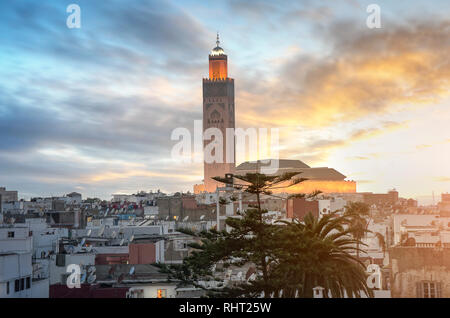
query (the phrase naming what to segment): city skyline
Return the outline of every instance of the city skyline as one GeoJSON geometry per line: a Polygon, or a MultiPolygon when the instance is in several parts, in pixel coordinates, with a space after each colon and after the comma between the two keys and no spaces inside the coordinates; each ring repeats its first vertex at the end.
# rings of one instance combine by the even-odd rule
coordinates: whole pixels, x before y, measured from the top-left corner
{"type": "Polygon", "coordinates": [[[206,7],[197,1],[156,3],[151,1],[130,3],[77,1],[81,9],[82,29],[67,29],[65,5],[47,1],[36,3],[18,1],[9,7],[0,4],[0,26],[9,28],[5,37],[0,40],[0,90],[1,94],[0,111],[0,185],[17,190],[23,197],[55,195],[77,191],[88,197],[110,198],[111,193],[132,193],[139,190],[192,191],[192,185],[201,181],[203,173],[202,164],[187,165],[170,161],[171,131],[178,127],[192,128],[194,120],[202,119],[202,79],[208,75],[208,54],[214,46],[217,30],[221,35],[221,45],[229,56],[229,75],[236,80],[236,127],[280,127],[280,158],[299,159],[311,165],[334,167],[358,183],[357,191],[385,192],[395,187],[404,198],[448,192],[450,181],[450,136],[447,123],[450,117],[449,74],[450,22],[444,14],[450,5],[444,2],[415,1],[414,9],[410,8],[407,1],[380,1],[382,29],[367,29],[366,22],[368,1],[306,2],[302,4],[265,2],[227,1],[206,7]]]}

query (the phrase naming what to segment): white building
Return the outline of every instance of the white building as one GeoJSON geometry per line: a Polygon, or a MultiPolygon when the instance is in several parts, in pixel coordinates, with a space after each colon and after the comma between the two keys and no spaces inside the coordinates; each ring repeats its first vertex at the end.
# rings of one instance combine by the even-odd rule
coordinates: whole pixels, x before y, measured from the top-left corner
{"type": "Polygon", "coordinates": [[[33,297],[48,298],[49,294],[48,279],[33,280],[32,249],[32,237],[28,227],[22,226],[2,226],[0,229],[0,298],[29,298],[33,297]]]}

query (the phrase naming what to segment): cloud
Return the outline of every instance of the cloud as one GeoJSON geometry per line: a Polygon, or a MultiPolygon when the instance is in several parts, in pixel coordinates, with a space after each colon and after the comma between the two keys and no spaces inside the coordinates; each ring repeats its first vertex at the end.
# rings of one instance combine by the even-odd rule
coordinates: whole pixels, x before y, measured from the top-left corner
{"type": "MultiPolygon", "coordinates": [[[[318,162],[325,162],[329,156],[334,150],[350,146],[355,143],[361,141],[366,140],[401,129],[404,129],[408,127],[409,123],[408,121],[398,122],[387,121],[380,123],[375,127],[370,127],[362,129],[355,129],[340,138],[320,138],[314,134],[308,137],[303,137],[305,140],[303,146],[291,147],[282,154],[289,158],[298,158],[308,163],[314,164],[318,162]]],[[[380,153],[371,153],[364,156],[351,157],[350,160],[367,160],[379,158],[380,153]]]]}
{"type": "Polygon", "coordinates": [[[417,144],[416,149],[421,150],[419,149],[424,149],[432,147],[431,145],[425,144],[420,144],[422,145],[418,145],[417,144]]]}
{"type": "Polygon", "coordinates": [[[257,119],[261,125],[270,125],[270,122],[288,125],[303,125],[311,127],[322,127],[338,122],[354,121],[367,116],[401,111],[407,105],[425,105],[434,103],[449,95],[450,87],[450,20],[408,21],[404,24],[389,23],[384,29],[372,30],[361,27],[354,22],[349,21],[332,23],[325,28],[316,30],[316,35],[327,47],[322,54],[314,55],[302,52],[284,63],[272,80],[248,80],[239,86],[237,105],[246,105],[242,120],[244,125],[249,121],[257,119]],[[260,113],[267,114],[261,119],[260,113]]]}
{"type": "Polygon", "coordinates": [[[435,177],[433,180],[437,182],[450,182],[450,177],[435,177]]]}

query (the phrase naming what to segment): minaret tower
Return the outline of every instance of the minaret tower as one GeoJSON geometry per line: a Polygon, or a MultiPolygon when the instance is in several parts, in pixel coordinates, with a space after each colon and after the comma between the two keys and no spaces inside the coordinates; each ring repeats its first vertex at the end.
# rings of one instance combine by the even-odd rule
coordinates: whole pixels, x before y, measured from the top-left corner
{"type": "MultiPolygon", "coordinates": [[[[234,173],[235,169],[235,139],[233,134],[232,140],[227,140],[226,128],[235,128],[235,115],[234,92],[234,79],[228,78],[227,67],[227,56],[219,45],[219,34],[217,34],[216,48],[215,46],[209,55],[209,78],[203,80],[203,131],[211,127],[217,128],[221,130],[223,138],[223,163],[219,163],[215,162],[211,163],[204,162],[204,181],[205,191],[210,192],[214,192],[217,186],[224,186],[211,178],[217,176],[224,177],[226,173],[234,173]],[[231,145],[232,150],[232,162],[226,162],[227,154],[227,143],[231,145]]],[[[212,141],[206,140],[204,143],[204,147],[212,141]]]]}

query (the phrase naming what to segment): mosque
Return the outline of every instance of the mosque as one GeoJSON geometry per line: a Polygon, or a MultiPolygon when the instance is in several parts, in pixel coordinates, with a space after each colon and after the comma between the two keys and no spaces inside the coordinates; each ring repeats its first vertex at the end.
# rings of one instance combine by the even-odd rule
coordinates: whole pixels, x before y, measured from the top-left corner
{"type": "MultiPolygon", "coordinates": [[[[227,137],[226,128],[235,128],[235,108],[234,79],[228,77],[227,64],[227,56],[224,51],[220,46],[219,35],[217,35],[216,47],[214,47],[209,55],[209,78],[203,79],[203,131],[212,127],[220,129],[223,137],[223,153],[226,153],[227,137]]],[[[300,173],[292,178],[300,177],[309,179],[305,181],[288,188],[280,189],[279,192],[296,193],[310,193],[314,191],[319,190],[325,193],[356,193],[356,181],[346,181],[346,176],[332,168],[324,167],[311,167],[299,160],[279,159],[277,175],[287,172],[296,172],[300,173]]],[[[222,185],[211,178],[218,176],[223,177],[229,173],[237,175],[260,172],[262,167],[271,163],[253,162],[244,162],[235,168],[235,159],[233,163],[219,163],[215,162],[211,163],[204,162],[204,179],[202,184],[194,185],[194,193],[211,192],[215,192],[217,187],[222,185]]],[[[211,141],[205,140],[203,146],[206,147],[211,141]]],[[[235,149],[235,140],[232,140],[233,148],[235,149]]]]}

